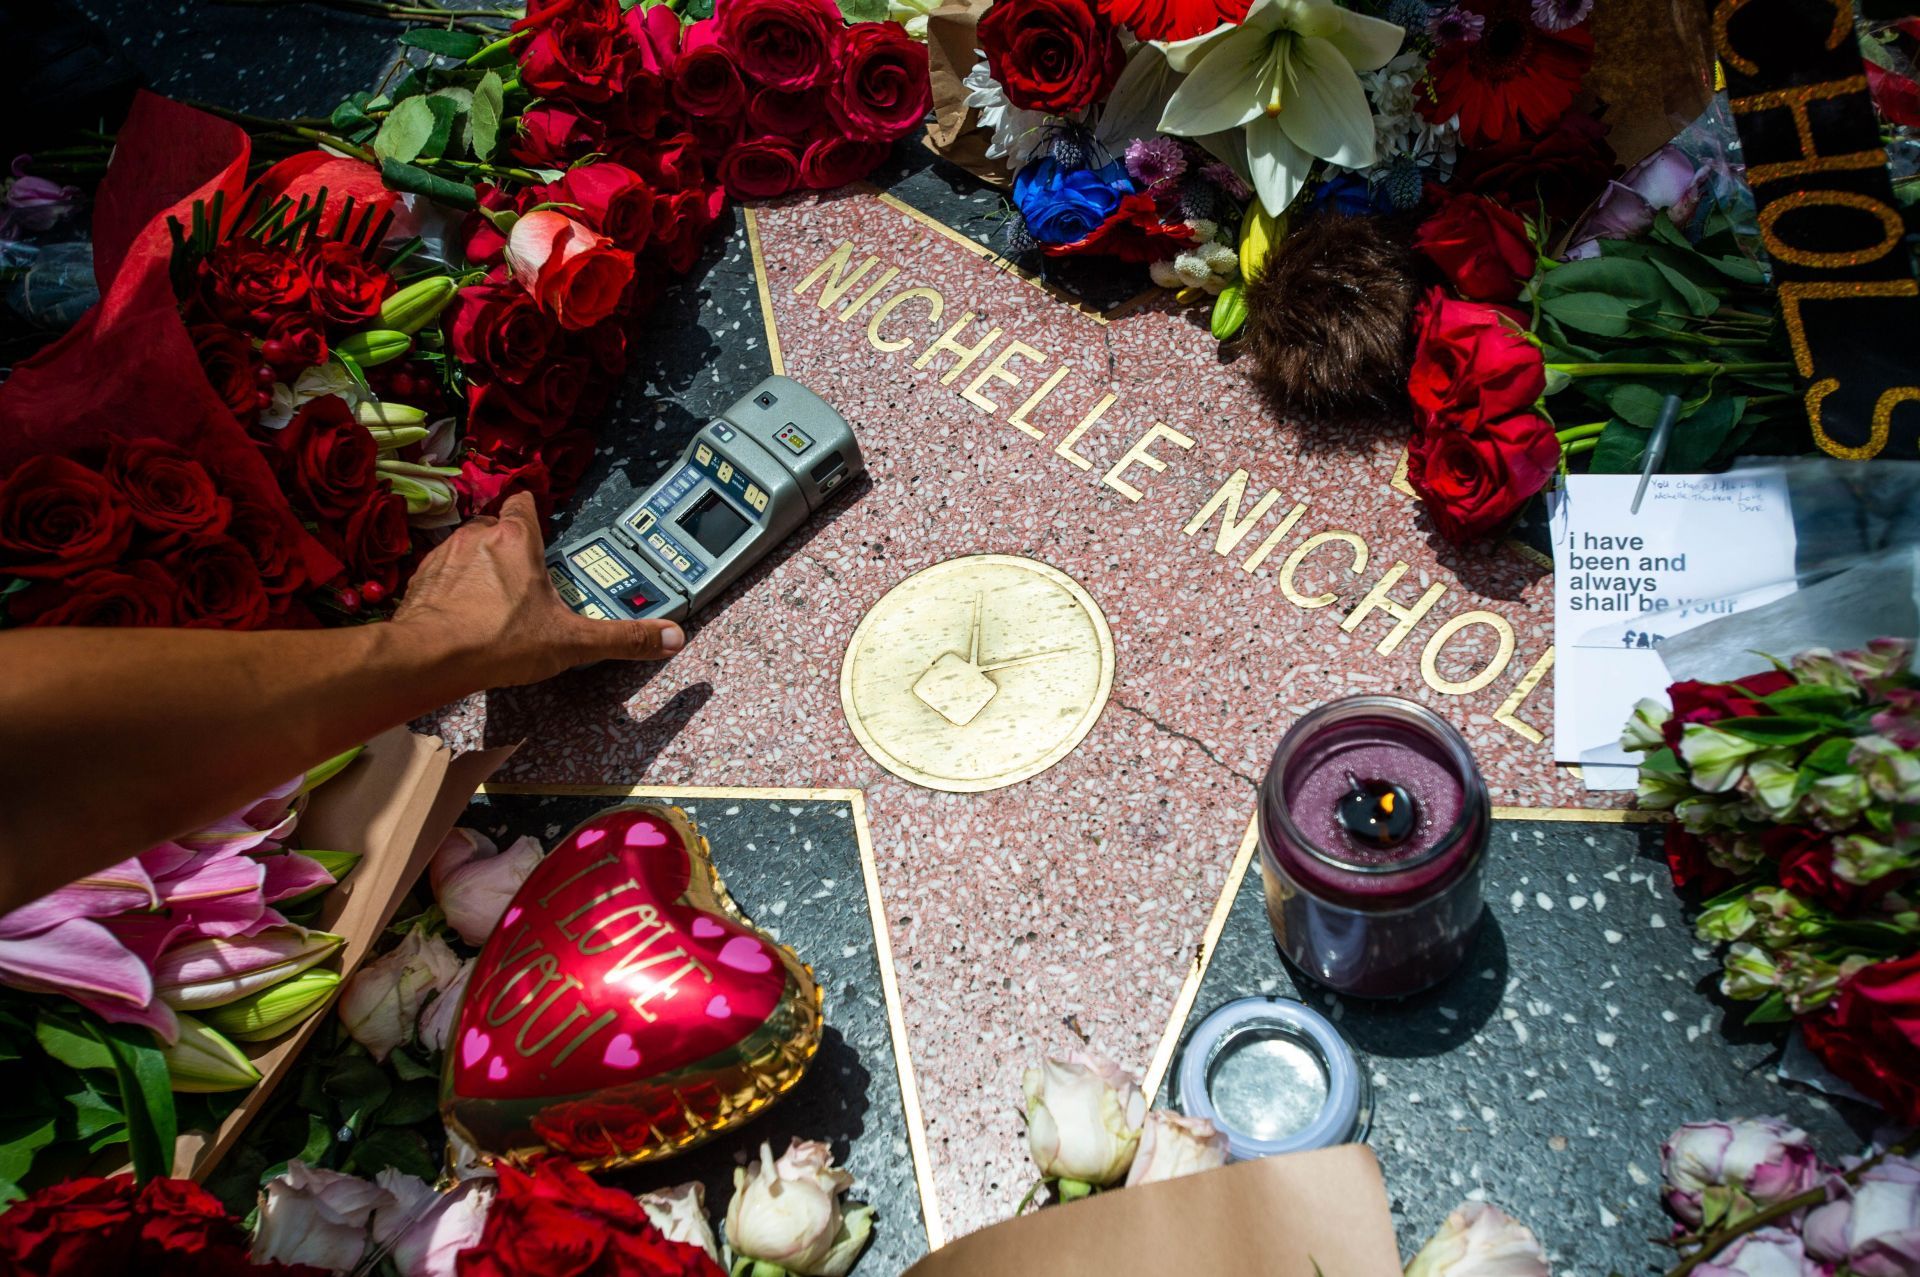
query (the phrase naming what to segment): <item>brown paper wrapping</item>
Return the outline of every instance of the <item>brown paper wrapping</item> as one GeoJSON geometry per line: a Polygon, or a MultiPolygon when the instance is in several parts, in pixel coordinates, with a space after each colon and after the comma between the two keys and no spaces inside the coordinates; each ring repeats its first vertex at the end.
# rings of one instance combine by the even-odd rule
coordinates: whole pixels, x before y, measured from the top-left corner
{"type": "Polygon", "coordinates": [[[907,1269],[907,1277],[999,1277],[1015,1273],[1099,1274],[1103,1277],[1241,1277],[1253,1273],[1275,1277],[1396,1277],[1401,1271],[1384,1183],[1372,1152],[1362,1144],[1244,1162],[1195,1175],[1107,1193],[998,1224],[952,1242],[907,1269]]]}
{"type": "Polygon", "coordinates": [[[976,113],[963,104],[968,92],[963,82],[977,60],[977,21],[989,6],[990,0],[950,0],[929,14],[927,39],[934,120],[927,128],[925,146],[941,158],[961,168],[983,182],[1004,189],[1011,188],[1011,176],[1000,161],[986,158],[985,152],[992,135],[977,127],[976,113]]]}
{"type": "MultiPolygon", "coordinates": [[[[297,826],[294,841],[298,847],[362,853],[352,873],[325,894],[314,927],[344,936],[340,957],[342,976],[350,976],[369,954],[408,890],[420,878],[437,846],[457,820],[476,789],[513,751],[513,746],[456,755],[440,740],[398,727],[376,736],[349,768],[314,792],[297,826]]],[[[215,1132],[183,1132],[176,1145],[174,1175],[203,1180],[234,1145],[248,1123],[261,1111],[301,1051],[332,1010],[330,1002],[290,1035],[263,1044],[240,1044],[263,1077],[215,1132]]]]}

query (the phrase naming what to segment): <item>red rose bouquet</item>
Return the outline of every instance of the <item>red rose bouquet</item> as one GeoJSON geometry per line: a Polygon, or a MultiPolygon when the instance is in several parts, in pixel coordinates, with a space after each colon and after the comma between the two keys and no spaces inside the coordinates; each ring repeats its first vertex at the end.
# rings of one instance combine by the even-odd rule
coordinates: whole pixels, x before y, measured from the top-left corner
{"type": "Polygon", "coordinates": [[[1806,651],[1772,671],[1720,685],[1679,683],[1669,689],[1672,709],[1642,701],[1622,738],[1624,746],[1640,753],[1640,805],[1674,812],[1666,853],[1677,886],[1694,895],[1712,894],[1695,923],[1700,938],[1727,944],[1721,988],[1730,998],[1756,1003],[1747,1023],[1799,1022],[1808,1044],[1827,1066],[1909,1126],[1920,1121],[1920,929],[1911,890],[1920,877],[1920,679],[1912,671],[1912,642],[1882,639],[1857,652],[1806,651]]]}
{"type": "Polygon", "coordinates": [[[47,1188],[11,1206],[0,1218],[0,1267],[19,1277],[89,1277],[111,1273],[136,1273],[158,1277],[271,1277],[319,1277],[325,1270],[301,1264],[254,1263],[248,1259],[246,1235],[217,1199],[192,1181],[156,1177],[137,1187],[131,1174],[108,1177],[75,1179],[47,1188]]]}

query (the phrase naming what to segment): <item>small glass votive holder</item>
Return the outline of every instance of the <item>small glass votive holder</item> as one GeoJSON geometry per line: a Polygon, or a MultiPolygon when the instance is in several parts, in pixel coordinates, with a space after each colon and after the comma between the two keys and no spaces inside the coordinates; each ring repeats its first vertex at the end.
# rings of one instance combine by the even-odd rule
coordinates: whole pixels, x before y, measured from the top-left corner
{"type": "Polygon", "coordinates": [[[1370,1125],[1372,1100],[1369,1082],[1349,1044],[1328,1019],[1299,1001],[1274,997],[1248,997],[1226,1003],[1207,1015],[1190,1034],[1174,1063],[1173,1098],[1184,1115],[1207,1118],[1226,1136],[1232,1160],[1247,1160],[1365,1140],[1370,1125]]]}

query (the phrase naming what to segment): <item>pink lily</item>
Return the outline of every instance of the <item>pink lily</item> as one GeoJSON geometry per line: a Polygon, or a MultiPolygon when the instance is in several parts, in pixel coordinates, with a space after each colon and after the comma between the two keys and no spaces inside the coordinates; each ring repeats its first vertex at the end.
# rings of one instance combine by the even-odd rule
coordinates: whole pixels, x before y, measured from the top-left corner
{"type": "Polygon", "coordinates": [[[258,857],[258,862],[264,870],[263,896],[266,903],[275,903],[299,896],[316,888],[329,886],[338,881],[320,862],[308,856],[291,851],[258,857]]]}
{"type": "Polygon", "coordinates": [[[160,998],[180,1010],[195,1010],[234,1001],[301,972],[330,956],[343,942],[342,937],[293,925],[281,925],[239,939],[203,938],[172,946],[161,955],[153,970],[154,989],[160,998]]]}
{"type": "Polygon", "coordinates": [[[96,920],[72,916],[43,926],[22,919],[44,901],[0,918],[0,982],[21,990],[63,995],[111,1022],[146,1025],[169,1042],[175,1040],[179,1027],[171,1009],[154,997],[153,979],[145,963],[96,920]]]}

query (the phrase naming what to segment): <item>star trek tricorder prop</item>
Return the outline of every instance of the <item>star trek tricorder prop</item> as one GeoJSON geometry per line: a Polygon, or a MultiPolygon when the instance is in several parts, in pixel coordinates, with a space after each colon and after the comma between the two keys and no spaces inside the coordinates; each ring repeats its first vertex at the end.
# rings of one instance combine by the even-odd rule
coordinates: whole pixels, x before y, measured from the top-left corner
{"type": "Polygon", "coordinates": [[[565,602],[578,613],[595,619],[684,618],[705,606],[801,524],[865,466],[859,447],[846,421],[823,400],[787,377],[771,376],[701,429],[677,462],[610,525],[575,539],[548,553],[548,574],[565,602]]]}

